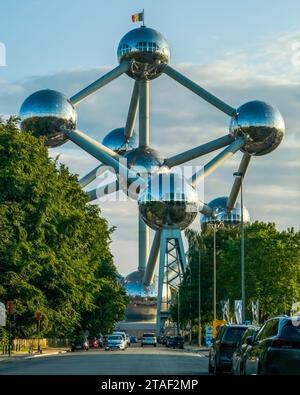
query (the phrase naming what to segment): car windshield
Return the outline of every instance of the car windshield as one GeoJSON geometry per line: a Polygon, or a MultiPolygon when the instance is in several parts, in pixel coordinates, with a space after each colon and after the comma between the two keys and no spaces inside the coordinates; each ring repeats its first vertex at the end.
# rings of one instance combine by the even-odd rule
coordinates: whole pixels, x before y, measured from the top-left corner
{"type": "Polygon", "coordinates": [[[223,341],[235,343],[239,341],[242,336],[247,328],[238,327],[236,328],[228,328],[223,339],[223,341]]]}
{"type": "Polygon", "coordinates": [[[156,335],[152,334],[143,334],[143,337],[153,337],[156,335]]]}
{"type": "Polygon", "coordinates": [[[282,337],[290,339],[294,339],[300,341],[300,321],[294,320],[296,321],[289,320],[285,322],[281,330],[280,338],[281,337],[282,337]]]}
{"type": "Polygon", "coordinates": [[[109,336],[108,339],[109,340],[122,340],[122,336],[120,335],[111,335],[113,336],[109,336]]]}

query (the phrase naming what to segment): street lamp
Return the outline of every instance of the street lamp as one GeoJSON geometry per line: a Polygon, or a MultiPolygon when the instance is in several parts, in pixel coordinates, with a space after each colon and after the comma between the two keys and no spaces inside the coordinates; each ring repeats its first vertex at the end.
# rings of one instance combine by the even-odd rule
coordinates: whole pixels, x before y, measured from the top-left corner
{"type": "Polygon", "coordinates": [[[201,320],[201,259],[200,244],[199,242],[198,249],[198,261],[199,265],[198,278],[198,318],[198,343],[200,347],[201,345],[201,339],[202,335],[201,320]]]}
{"type": "Polygon", "coordinates": [[[244,212],[243,207],[244,209],[243,202],[243,183],[244,173],[242,172],[236,172],[232,175],[240,179],[240,187],[241,209],[241,281],[242,313],[242,319],[244,323],[245,321],[245,310],[246,306],[245,295],[245,264],[244,243],[244,212]]]}

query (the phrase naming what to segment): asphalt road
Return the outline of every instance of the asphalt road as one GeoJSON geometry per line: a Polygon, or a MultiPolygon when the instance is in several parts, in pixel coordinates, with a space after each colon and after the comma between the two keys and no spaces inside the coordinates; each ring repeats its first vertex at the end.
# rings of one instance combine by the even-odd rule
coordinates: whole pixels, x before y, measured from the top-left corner
{"type": "Polygon", "coordinates": [[[0,363],[0,375],[15,375],[84,375],[88,374],[97,375],[137,375],[141,374],[166,375],[192,375],[207,374],[208,359],[206,352],[196,353],[183,350],[169,350],[164,347],[156,347],[158,348],[146,347],[142,348],[138,345],[134,345],[123,351],[117,351],[91,350],[87,352],[83,351],[50,356],[44,356],[27,360],[0,363]]]}

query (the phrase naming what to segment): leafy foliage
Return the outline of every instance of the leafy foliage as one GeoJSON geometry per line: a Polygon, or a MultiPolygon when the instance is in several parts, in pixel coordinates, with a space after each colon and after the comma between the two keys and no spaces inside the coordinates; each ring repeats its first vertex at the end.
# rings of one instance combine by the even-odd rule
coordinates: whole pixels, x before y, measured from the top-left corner
{"type": "Polygon", "coordinates": [[[16,119],[12,118],[5,123],[0,120],[0,301],[14,300],[16,305],[15,320],[15,336],[27,337],[34,334],[36,330],[34,319],[34,312],[40,310],[43,316],[42,327],[44,335],[53,336],[67,336],[82,328],[98,326],[98,330],[110,328],[123,315],[127,300],[123,289],[118,285],[112,256],[109,248],[110,234],[106,220],[101,218],[98,207],[87,205],[88,198],[78,185],[77,176],[70,174],[66,167],[49,158],[43,139],[36,138],[29,133],[19,132],[16,119]]]}
{"type": "MultiPolygon", "coordinates": [[[[259,299],[260,307],[260,316],[261,322],[270,317],[280,314],[289,313],[292,302],[300,300],[300,233],[290,229],[280,232],[276,228],[272,223],[255,222],[245,228],[245,264],[246,308],[246,319],[251,319],[251,300],[259,299]]],[[[185,324],[190,320],[196,323],[198,319],[199,281],[199,262],[200,262],[201,292],[201,309],[202,321],[207,323],[213,321],[213,229],[209,228],[204,232],[200,234],[192,230],[187,231],[189,246],[189,265],[180,289],[180,320],[185,324]]],[[[240,237],[239,228],[220,227],[216,232],[217,291],[217,306],[218,318],[222,318],[220,306],[220,301],[230,299],[231,313],[233,317],[234,300],[241,298],[240,237]]],[[[173,320],[177,320],[177,301],[172,307],[173,320]]]]}

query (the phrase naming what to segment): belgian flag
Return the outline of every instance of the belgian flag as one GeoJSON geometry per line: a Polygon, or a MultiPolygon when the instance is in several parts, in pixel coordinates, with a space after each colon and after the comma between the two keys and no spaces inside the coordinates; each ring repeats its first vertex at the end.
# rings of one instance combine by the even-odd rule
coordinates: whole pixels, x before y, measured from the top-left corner
{"type": "Polygon", "coordinates": [[[133,14],[131,18],[132,18],[132,22],[144,22],[144,13],[142,12],[140,13],[133,14]]]}

